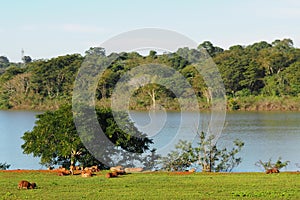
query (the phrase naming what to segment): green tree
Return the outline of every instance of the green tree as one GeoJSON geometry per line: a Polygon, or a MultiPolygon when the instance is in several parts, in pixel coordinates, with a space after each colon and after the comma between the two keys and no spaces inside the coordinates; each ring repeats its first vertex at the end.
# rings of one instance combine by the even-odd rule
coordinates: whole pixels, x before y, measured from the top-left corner
{"type": "Polygon", "coordinates": [[[30,56],[23,56],[22,59],[22,61],[26,64],[31,62],[32,60],[30,56]]]}
{"type": "Polygon", "coordinates": [[[150,50],[149,54],[149,58],[150,56],[151,58],[156,59],[157,57],[157,52],[153,50],[150,50]]]}
{"type": "MultiPolygon", "coordinates": [[[[24,154],[33,154],[33,156],[41,158],[41,164],[48,165],[52,165],[66,163],[69,165],[74,165],[77,161],[85,165],[93,164],[97,164],[103,167],[105,166],[104,164],[94,158],[89,152],[83,144],[77,132],[73,119],[73,115],[71,110],[71,106],[67,105],[55,111],[48,111],[37,116],[37,120],[32,131],[25,132],[22,138],[25,143],[21,146],[24,154]]],[[[96,113],[101,127],[108,138],[117,146],[129,151],[141,153],[146,152],[149,148],[149,146],[152,141],[138,131],[134,126],[127,116],[128,120],[125,122],[128,122],[127,127],[134,136],[140,136],[138,137],[132,137],[119,128],[110,109],[96,109],[96,113]]],[[[111,159],[108,154],[102,156],[108,156],[107,159],[111,159]]],[[[127,115],[122,115],[124,119],[127,115]]]]}
{"type": "Polygon", "coordinates": [[[298,96],[300,93],[300,63],[299,61],[292,64],[283,71],[283,77],[285,81],[285,91],[289,94],[294,96],[298,96]]]}
{"type": "Polygon", "coordinates": [[[31,79],[31,89],[37,94],[42,96],[44,100],[49,99],[53,99],[57,100],[61,98],[66,98],[70,99],[73,88],[73,83],[75,79],[76,72],[80,67],[83,57],[78,54],[74,54],[72,55],[60,56],[56,58],[51,59],[47,61],[39,61],[28,64],[27,71],[32,74],[31,79]]]}
{"type": "Polygon", "coordinates": [[[101,47],[91,47],[89,50],[85,51],[85,54],[88,56],[94,55],[97,56],[105,56],[105,49],[101,47]]]}
{"type": "Polygon", "coordinates": [[[216,46],[212,46],[214,45],[209,41],[205,41],[199,45],[198,48],[199,49],[204,48],[210,56],[214,57],[216,55],[223,52],[224,50],[221,48],[216,46]]]}
{"type": "Polygon", "coordinates": [[[8,58],[4,56],[0,56],[0,68],[4,68],[9,66],[9,59],[8,58]]]}

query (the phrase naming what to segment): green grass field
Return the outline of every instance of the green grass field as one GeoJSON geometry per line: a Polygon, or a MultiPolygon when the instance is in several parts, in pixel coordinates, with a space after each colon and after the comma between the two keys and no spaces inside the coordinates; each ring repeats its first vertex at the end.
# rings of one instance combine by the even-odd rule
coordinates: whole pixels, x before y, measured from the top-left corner
{"type": "Polygon", "coordinates": [[[185,175],[181,175],[164,172],[130,174],[110,179],[105,178],[105,172],[100,172],[90,178],[83,178],[79,175],[59,177],[57,173],[33,171],[29,172],[10,172],[0,171],[0,199],[49,199],[53,200],[76,199],[114,199],[126,199],[130,200],[137,199],[216,199],[300,199],[300,173],[294,173],[267,174],[261,173],[197,173],[185,175]],[[21,190],[17,189],[18,182],[22,179],[37,183],[38,188],[33,190],[21,190]]]}

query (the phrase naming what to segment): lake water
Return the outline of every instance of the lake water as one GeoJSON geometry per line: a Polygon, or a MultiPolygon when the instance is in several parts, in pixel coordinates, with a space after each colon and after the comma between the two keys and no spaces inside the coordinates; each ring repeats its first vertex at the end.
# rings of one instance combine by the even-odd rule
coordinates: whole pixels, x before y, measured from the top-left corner
{"type": "MultiPolygon", "coordinates": [[[[243,161],[234,171],[262,171],[260,167],[255,166],[255,162],[259,160],[267,161],[270,157],[275,162],[280,155],[284,161],[289,160],[289,165],[282,171],[295,171],[300,169],[295,165],[300,162],[300,112],[229,112],[226,117],[226,121],[224,129],[218,141],[219,146],[231,148],[230,147],[234,139],[240,139],[246,144],[239,155],[242,157],[243,161]]],[[[184,113],[184,119],[181,113],[177,112],[170,112],[166,113],[160,112],[150,115],[146,112],[130,112],[131,117],[136,123],[141,130],[148,132],[149,137],[153,139],[154,143],[153,147],[157,148],[159,152],[165,154],[176,142],[175,137],[177,140],[184,139],[196,143],[196,128],[197,120],[195,120],[195,113],[184,113]]],[[[20,146],[23,144],[22,138],[23,133],[32,129],[34,125],[36,112],[16,111],[0,111],[0,163],[6,162],[11,165],[10,169],[39,169],[43,167],[39,164],[39,159],[29,155],[24,155],[20,146]]],[[[204,130],[209,118],[209,114],[205,113],[200,113],[200,127],[204,130]]]]}
{"type": "Polygon", "coordinates": [[[21,146],[24,142],[21,138],[26,131],[32,130],[35,120],[35,115],[39,113],[35,112],[17,111],[0,111],[0,163],[6,162],[11,165],[10,169],[40,169],[41,167],[39,164],[39,159],[29,155],[24,155],[22,152],[21,146]]]}

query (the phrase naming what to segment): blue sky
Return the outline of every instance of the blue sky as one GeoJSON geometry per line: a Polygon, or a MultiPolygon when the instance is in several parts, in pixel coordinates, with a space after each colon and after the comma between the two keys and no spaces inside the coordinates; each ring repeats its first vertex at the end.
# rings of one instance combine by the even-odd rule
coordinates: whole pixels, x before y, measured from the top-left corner
{"type": "Polygon", "coordinates": [[[107,0],[103,1],[95,0],[72,0],[60,1],[56,0],[46,1],[35,0],[19,1],[15,0],[5,1],[1,0],[0,23],[0,55],[6,56],[12,61],[21,61],[21,48],[34,59],[49,58],[70,53],[83,53],[92,46],[97,46],[113,36],[134,29],[154,27],[172,30],[184,34],[198,43],[207,40],[218,46],[226,49],[231,46],[237,44],[247,45],[264,40],[272,43],[275,39],[292,38],[296,47],[300,47],[300,0],[294,0],[209,0],[164,0],[153,0],[149,1],[139,0],[107,0]]]}

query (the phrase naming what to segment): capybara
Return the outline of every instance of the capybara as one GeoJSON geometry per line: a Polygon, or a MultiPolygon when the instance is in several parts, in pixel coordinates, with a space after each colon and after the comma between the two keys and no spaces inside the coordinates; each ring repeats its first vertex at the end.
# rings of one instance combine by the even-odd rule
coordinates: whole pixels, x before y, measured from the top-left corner
{"type": "Polygon", "coordinates": [[[37,183],[32,182],[30,185],[30,189],[35,189],[37,185],[35,184],[37,183]]]}
{"type": "Polygon", "coordinates": [[[266,174],[278,173],[281,171],[277,170],[279,169],[275,167],[271,169],[268,169],[266,170],[266,174]]]}
{"type": "Polygon", "coordinates": [[[116,172],[110,172],[106,174],[106,178],[111,178],[118,177],[118,173],[116,172]]]}
{"type": "Polygon", "coordinates": [[[36,183],[31,183],[25,180],[23,180],[19,182],[18,187],[20,189],[35,189],[36,187],[36,183]]]}
{"type": "Polygon", "coordinates": [[[124,175],[125,173],[125,171],[123,167],[121,166],[115,166],[117,167],[112,167],[111,166],[110,171],[115,172],[117,172],[118,175],[124,175]]]}
{"type": "Polygon", "coordinates": [[[273,169],[272,167],[272,173],[279,173],[279,172],[278,168],[274,167],[273,169]]]}
{"type": "Polygon", "coordinates": [[[84,177],[92,177],[92,171],[90,170],[86,170],[88,171],[82,171],[81,176],[84,177]]]}
{"type": "Polygon", "coordinates": [[[187,171],[194,173],[196,170],[197,169],[193,168],[187,171]]]}
{"type": "Polygon", "coordinates": [[[63,176],[70,175],[70,171],[66,170],[61,170],[58,172],[58,176],[63,176]]]}
{"type": "Polygon", "coordinates": [[[125,171],[127,173],[138,172],[142,172],[143,170],[143,168],[139,167],[137,168],[125,168],[124,172],[125,171]]]}

